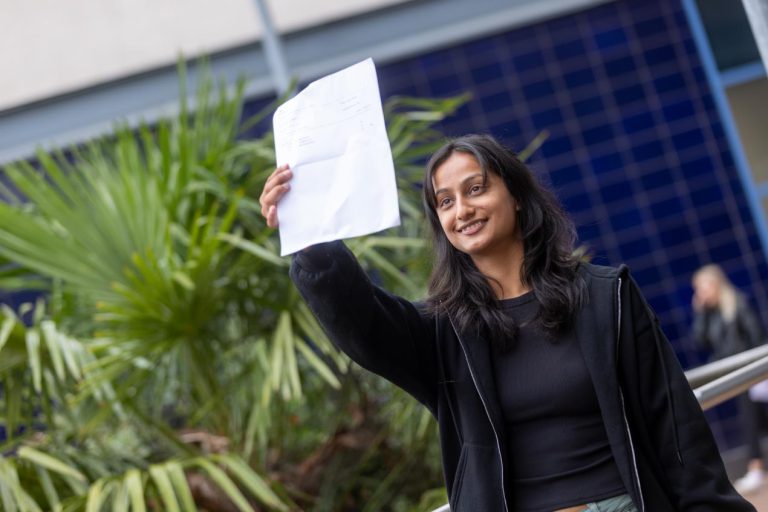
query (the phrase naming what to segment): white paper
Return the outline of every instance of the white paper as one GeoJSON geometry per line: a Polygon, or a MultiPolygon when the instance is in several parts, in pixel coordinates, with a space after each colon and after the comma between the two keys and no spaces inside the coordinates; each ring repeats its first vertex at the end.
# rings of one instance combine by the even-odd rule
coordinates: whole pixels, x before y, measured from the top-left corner
{"type": "Polygon", "coordinates": [[[288,163],[293,173],[289,191],[277,205],[281,248],[281,255],[291,254],[313,244],[368,234],[400,224],[393,160],[384,122],[375,68],[372,59],[367,60],[313,82],[300,93],[277,109],[273,117],[277,164],[288,163]]]}

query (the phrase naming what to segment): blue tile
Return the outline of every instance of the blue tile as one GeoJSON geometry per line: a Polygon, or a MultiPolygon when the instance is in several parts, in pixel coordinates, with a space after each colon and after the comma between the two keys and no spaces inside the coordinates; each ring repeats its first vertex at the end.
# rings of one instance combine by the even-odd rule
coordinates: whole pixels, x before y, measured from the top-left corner
{"type": "Polygon", "coordinates": [[[638,84],[634,84],[629,86],[617,89],[613,93],[615,101],[618,105],[623,106],[639,100],[645,99],[645,93],[642,86],[638,84]]]}
{"type": "Polygon", "coordinates": [[[730,151],[728,150],[723,150],[720,155],[723,162],[723,165],[727,168],[731,168],[734,164],[732,155],[730,151]]]}
{"type": "Polygon", "coordinates": [[[474,58],[492,56],[494,55],[497,47],[496,42],[494,38],[480,38],[462,45],[462,49],[464,54],[471,59],[474,58]]]}
{"type": "Polygon", "coordinates": [[[418,58],[418,62],[421,69],[426,73],[431,73],[448,69],[452,69],[454,60],[453,52],[449,50],[433,52],[423,55],[418,58]]]}
{"type": "Polygon", "coordinates": [[[564,16],[566,17],[558,17],[547,20],[543,25],[552,36],[559,36],[560,38],[564,38],[563,34],[568,34],[574,31],[574,21],[572,17],[564,16]]]}
{"type": "Polygon", "coordinates": [[[514,49],[533,49],[538,47],[538,40],[536,34],[537,29],[535,25],[531,25],[505,33],[502,37],[502,41],[514,49]]]}
{"type": "Polygon", "coordinates": [[[445,97],[457,95],[465,92],[465,88],[457,76],[449,76],[429,81],[429,87],[431,94],[437,97],[445,97]]]}
{"type": "Polygon", "coordinates": [[[547,128],[557,124],[561,124],[563,121],[563,116],[561,110],[556,107],[551,109],[535,113],[532,116],[532,120],[536,128],[539,129],[547,128]]]}
{"type": "Polygon", "coordinates": [[[624,202],[633,197],[633,190],[630,183],[626,181],[621,181],[621,182],[601,187],[600,194],[603,200],[607,205],[618,201],[624,202]]]}
{"type": "Polygon", "coordinates": [[[685,99],[684,100],[664,106],[662,110],[664,117],[667,122],[671,122],[686,118],[695,116],[696,112],[692,101],[685,99]]]}
{"type": "Polygon", "coordinates": [[[563,137],[547,139],[543,144],[540,150],[542,155],[546,157],[551,157],[573,151],[573,146],[569,137],[563,135],[563,137]]]}
{"type": "Polygon", "coordinates": [[[669,262],[670,269],[674,275],[689,275],[701,266],[701,263],[698,257],[694,254],[690,254],[679,258],[674,259],[669,262]]]}
{"type": "Polygon", "coordinates": [[[585,193],[582,193],[573,195],[563,198],[562,201],[564,209],[572,214],[591,209],[592,205],[589,196],[585,193]]]}
{"type": "Polygon", "coordinates": [[[604,66],[606,73],[609,77],[615,78],[628,73],[634,73],[636,70],[636,66],[632,57],[628,56],[604,62],[604,66]]]}
{"type": "Polygon", "coordinates": [[[498,61],[484,66],[472,69],[471,74],[473,79],[476,84],[480,84],[502,78],[504,74],[498,61]]]}
{"type": "Polygon", "coordinates": [[[614,134],[613,129],[610,125],[606,124],[595,128],[587,129],[582,132],[582,136],[586,145],[588,146],[604,142],[613,138],[614,134]]]}
{"type": "Polygon", "coordinates": [[[528,100],[532,100],[546,96],[550,96],[554,94],[554,89],[552,83],[547,78],[530,84],[523,87],[523,93],[528,100]]]}
{"type": "Polygon", "coordinates": [[[664,149],[662,143],[657,140],[653,140],[653,141],[633,147],[631,151],[636,162],[641,162],[661,156],[664,154],[664,149]]]}
{"type": "Polygon", "coordinates": [[[660,231],[659,236],[662,243],[665,248],[670,248],[678,245],[682,243],[690,243],[693,237],[689,227],[685,225],[682,225],[660,231]]]}
{"type": "Polygon", "coordinates": [[[621,231],[621,230],[641,225],[643,221],[641,213],[638,210],[634,209],[623,213],[617,214],[612,214],[609,219],[611,225],[616,232],[621,231]]]}
{"type": "Polygon", "coordinates": [[[758,273],[759,271],[760,281],[763,283],[768,282],[768,264],[764,261],[759,261],[758,266],[758,273]]]}
{"type": "Polygon", "coordinates": [[[522,129],[518,121],[510,119],[499,123],[493,124],[490,127],[493,134],[507,139],[514,138],[522,134],[522,129]]]}
{"type": "Polygon", "coordinates": [[[585,14],[589,21],[596,23],[607,21],[612,24],[619,25],[621,24],[616,4],[612,2],[596,8],[587,10],[585,14]]]}
{"type": "Polygon", "coordinates": [[[557,58],[561,60],[565,60],[576,57],[583,56],[586,52],[584,45],[580,39],[570,41],[556,44],[554,47],[554,52],[557,58]]]}
{"type": "Polygon", "coordinates": [[[627,43],[627,37],[623,28],[617,28],[595,33],[593,38],[598,49],[604,50],[618,46],[621,46],[627,43]]]}
{"type": "Polygon", "coordinates": [[[513,64],[517,71],[527,71],[542,66],[544,61],[542,53],[537,50],[513,57],[513,64]]]}
{"type": "Polygon", "coordinates": [[[642,21],[635,24],[635,29],[638,36],[645,37],[663,32],[667,29],[667,25],[663,17],[660,17],[642,21]]]}
{"type": "Polygon", "coordinates": [[[654,127],[656,124],[654,117],[650,112],[640,112],[640,113],[624,118],[622,123],[625,133],[630,135],[635,133],[641,131],[654,127]]]}
{"type": "Polygon", "coordinates": [[[575,113],[579,116],[586,116],[594,113],[604,111],[603,99],[599,96],[588,98],[574,102],[573,106],[575,113]]]}
{"type": "Polygon", "coordinates": [[[726,212],[721,212],[716,214],[699,220],[699,226],[703,235],[710,235],[732,229],[733,226],[730,218],[726,212]]]}
{"type": "Polygon", "coordinates": [[[725,137],[724,129],[722,123],[720,122],[712,122],[710,125],[713,134],[715,138],[721,139],[725,137]]]}
{"type": "Polygon", "coordinates": [[[648,303],[655,312],[668,310],[670,308],[669,297],[664,293],[646,293],[645,296],[648,303]]]}
{"type": "Polygon", "coordinates": [[[649,256],[652,252],[651,244],[647,238],[642,238],[628,243],[620,244],[619,249],[622,256],[625,260],[635,259],[636,258],[649,256]]]}
{"type": "Polygon", "coordinates": [[[711,94],[704,94],[701,96],[701,100],[704,106],[707,111],[714,112],[716,109],[713,98],[712,98],[711,94]]]}
{"type": "Polygon", "coordinates": [[[616,152],[605,155],[602,155],[597,157],[593,157],[590,161],[592,169],[596,175],[604,174],[624,167],[624,163],[623,158],[620,153],[616,152]]]}
{"type": "Polygon", "coordinates": [[[512,105],[512,100],[509,92],[505,90],[491,95],[485,95],[480,97],[480,104],[485,112],[492,112],[507,109],[512,105]]]}
{"type": "Polygon", "coordinates": [[[721,188],[718,184],[699,190],[697,190],[691,193],[691,198],[696,206],[702,206],[711,203],[718,202],[722,202],[723,198],[723,193],[721,188]]]}
{"type": "Polygon", "coordinates": [[[563,77],[566,84],[569,88],[574,88],[585,85],[595,83],[595,77],[594,73],[591,69],[587,68],[571,72],[565,74],[563,77]]]}
{"type": "Polygon", "coordinates": [[[673,144],[677,150],[681,150],[695,146],[704,144],[705,142],[704,136],[702,132],[698,127],[680,134],[674,135],[672,137],[673,144]]]}
{"type": "Polygon", "coordinates": [[[668,187],[672,182],[672,176],[669,170],[665,168],[657,171],[644,174],[641,178],[641,183],[644,189],[648,191],[657,189],[663,187],[668,187]]]}
{"type": "Polygon", "coordinates": [[[689,58],[693,58],[698,55],[698,47],[697,49],[694,39],[689,38],[682,42],[685,49],[686,54],[689,58]]]}
{"type": "Polygon", "coordinates": [[[656,78],[653,81],[656,92],[661,93],[678,90],[684,88],[686,85],[683,77],[680,73],[676,72],[671,74],[656,78]]]}
{"type": "Polygon", "coordinates": [[[680,216],[685,212],[685,207],[681,200],[678,196],[674,196],[674,197],[655,203],[650,206],[650,211],[653,217],[658,220],[673,216],[680,216]]]}
{"type": "Polygon", "coordinates": [[[676,54],[674,50],[674,46],[670,44],[645,51],[644,54],[645,60],[649,67],[653,68],[655,66],[667,62],[672,61],[676,59],[676,54]]]}
{"type": "Polygon", "coordinates": [[[588,242],[591,240],[597,239],[601,237],[601,231],[598,224],[593,223],[591,224],[585,224],[578,227],[578,238],[580,242],[588,242]]]}
{"type": "Polygon", "coordinates": [[[577,183],[583,180],[581,170],[577,164],[568,166],[550,171],[550,176],[553,186],[557,188],[573,183],[577,183]]]}
{"type": "MultiPolygon", "coordinates": [[[[665,335],[669,338],[674,339],[680,337],[679,329],[677,325],[673,323],[667,323],[662,326],[665,335]]],[[[680,364],[685,364],[682,360],[680,364]]],[[[684,332],[687,333],[687,328],[684,332]]]]}
{"type": "Polygon", "coordinates": [[[661,279],[660,270],[654,265],[649,266],[649,267],[639,270],[630,269],[632,275],[635,280],[641,287],[646,286],[653,283],[659,282],[661,279]]]}
{"type": "Polygon", "coordinates": [[[681,162],[680,168],[684,177],[688,180],[694,180],[704,175],[711,175],[715,170],[714,164],[710,156],[706,155],[697,158],[693,160],[689,160],[681,162]]]}
{"type": "Polygon", "coordinates": [[[719,262],[723,262],[738,258],[742,256],[742,254],[738,244],[736,241],[730,241],[715,248],[710,248],[709,254],[713,261],[719,262]]]}

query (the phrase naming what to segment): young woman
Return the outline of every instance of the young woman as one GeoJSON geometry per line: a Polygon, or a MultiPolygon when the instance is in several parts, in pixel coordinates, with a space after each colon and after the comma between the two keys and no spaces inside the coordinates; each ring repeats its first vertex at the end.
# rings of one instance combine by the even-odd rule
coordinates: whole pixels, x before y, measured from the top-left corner
{"type": "MultiPolygon", "coordinates": [[[[444,473],[452,511],[582,511],[754,511],[735,491],[728,480],[713,437],[669,344],[626,267],[610,268],[581,263],[573,254],[574,229],[551,193],[538,184],[516,155],[489,136],[470,135],[447,142],[428,162],[424,184],[424,203],[434,238],[435,259],[427,301],[416,305],[374,286],[342,242],[319,244],[296,254],[290,271],[293,280],[332,340],[356,362],[407,390],[433,412],[439,425],[444,473]]],[[[291,170],[281,165],[269,178],[260,199],[269,226],[278,226],[277,203],[289,189],[291,170]]]]}
{"type": "MultiPolygon", "coordinates": [[[[692,301],[694,312],[693,335],[700,345],[711,351],[712,359],[716,360],[733,355],[758,346],[763,342],[762,326],[743,295],[737,290],[719,266],[714,264],[708,264],[699,269],[692,278],[694,293],[692,301]]],[[[751,400],[748,394],[744,393],[739,398],[739,408],[742,431],[749,448],[749,460],[746,474],[735,482],[736,489],[742,493],[754,492],[763,485],[765,478],[765,471],[760,444],[760,421],[765,415],[765,405],[751,400]]]]}

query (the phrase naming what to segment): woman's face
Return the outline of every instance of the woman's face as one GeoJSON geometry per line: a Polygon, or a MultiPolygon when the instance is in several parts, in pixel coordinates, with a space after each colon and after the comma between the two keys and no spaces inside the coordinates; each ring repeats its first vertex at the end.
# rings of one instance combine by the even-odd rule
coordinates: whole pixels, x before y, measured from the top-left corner
{"type": "Polygon", "coordinates": [[[697,277],[693,284],[697,301],[702,305],[708,307],[714,307],[718,305],[720,292],[720,285],[719,281],[714,275],[703,273],[697,277]]]}
{"type": "Polygon", "coordinates": [[[492,172],[488,172],[485,178],[481,167],[473,155],[461,152],[455,152],[433,172],[432,182],[435,193],[436,211],[443,230],[450,243],[457,249],[474,258],[491,256],[514,249],[522,249],[522,243],[517,224],[517,203],[507,188],[501,177],[492,172]]]}

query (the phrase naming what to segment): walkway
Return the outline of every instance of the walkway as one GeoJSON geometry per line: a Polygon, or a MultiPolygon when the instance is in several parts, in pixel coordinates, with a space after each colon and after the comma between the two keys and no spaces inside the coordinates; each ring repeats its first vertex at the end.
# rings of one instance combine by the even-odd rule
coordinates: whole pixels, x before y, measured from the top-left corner
{"type": "Polygon", "coordinates": [[[768,512],[768,484],[764,484],[762,488],[758,492],[751,494],[744,496],[754,505],[758,512],[768,512]]]}

